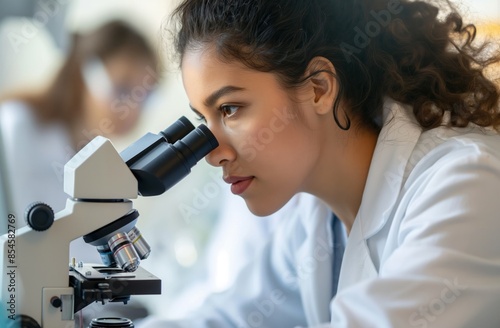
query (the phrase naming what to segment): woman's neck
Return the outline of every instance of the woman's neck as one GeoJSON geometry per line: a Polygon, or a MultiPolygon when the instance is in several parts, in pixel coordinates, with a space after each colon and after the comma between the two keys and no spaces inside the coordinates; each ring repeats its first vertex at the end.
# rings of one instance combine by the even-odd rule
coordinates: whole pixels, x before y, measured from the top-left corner
{"type": "Polygon", "coordinates": [[[308,191],[320,198],[328,204],[331,209],[344,224],[349,234],[360,207],[367,178],[371,162],[377,141],[378,133],[372,130],[360,129],[352,128],[347,131],[340,130],[330,135],[329,140],[325,145],[322,154],[315,171],[315,180],[308,191]]]}

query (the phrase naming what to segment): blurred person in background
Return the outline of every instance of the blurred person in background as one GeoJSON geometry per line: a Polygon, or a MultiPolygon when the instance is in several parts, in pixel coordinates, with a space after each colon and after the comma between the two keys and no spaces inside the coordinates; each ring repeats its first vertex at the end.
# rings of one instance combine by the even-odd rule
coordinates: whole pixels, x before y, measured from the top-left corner
{"type": "MultiPolygon", "coordinates": [[[[67,197],[63,189],[63,167],[66,162],[97,135],[108,137],[120,136],[130,131],[138,120],[143,103],[157,83],[157,59],[155,53],[144,37],[124,22],[120,21],[111,21],[84,35],[74,34],[72,45],[68,55],[51,83],[41,91],[24,91],[8,94],[0,98],[0,133],[4,151],[1,155],[6,166],[5,172],[8,178],[12,203],[11,211],[21,218],[28,204],[36,201],[43,201],[52,207],[55,212],[63,209],[67,197]]],[[[18,220],[18,228],[24,225],[23,220],[18,220]]]]}

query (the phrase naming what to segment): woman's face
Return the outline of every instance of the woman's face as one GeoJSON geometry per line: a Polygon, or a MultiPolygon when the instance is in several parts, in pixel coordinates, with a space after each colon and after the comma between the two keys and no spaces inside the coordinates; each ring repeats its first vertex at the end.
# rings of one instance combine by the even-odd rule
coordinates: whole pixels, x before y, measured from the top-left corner
{"type": "Polygon", "coordinates": [[[145,57],[120,52],[101,62],[95,60],[88,63],[84,69],[84,79],[87,85],[87,94],[84,104],[87,124],[90,128],[99,130],[101,135],[107,136],[124,134],[132,129],[139,118],[141,109],[147,97],[155,87],[157,82],[157,77],[151,60],[145,57]]]}
{"type": "Polygon", "coordinates": [[[222,167],[224,180],[231,185],[232,192],[244,198],[249,208],[254,214],[262,216],[268,215],[278,210],[296,193],[307,189],[307,185],[313,175],[316,161],[320,153],[321,135],[315,128],[318,124],[314,116],[303,103],[282,87],[274,74],[259,72],[248,68],[237,62],[222,63],[212,51],[192,50],[184,55],[182,63],[182,74],[184,86],[190,101],[190,106],[198,115],[206,120],[208,126],[219,142],[220,146],[207,156],[207,160],[211,165],[222,167]]]}

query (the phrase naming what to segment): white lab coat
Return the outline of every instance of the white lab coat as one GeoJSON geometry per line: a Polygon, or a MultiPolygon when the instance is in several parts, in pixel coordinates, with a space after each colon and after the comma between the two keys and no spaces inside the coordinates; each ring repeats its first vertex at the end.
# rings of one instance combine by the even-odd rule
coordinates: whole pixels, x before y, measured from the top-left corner
{"type": "Polygon", "coordinates": [[[23,101],[10,101],[0,104],[0,134],[4,153],[0,154],[5,165],[2,169],[2,173],[7,175],[8,179],[11,202],[9,212],[15,214],[18,219],[18,229],[25,225],[23,217],[26,207],[33,202],[42,201],[50,205],[56,212],[64,209],[65,204],[68,197],[63,188],[63,169],[65,164],[75,153],[71,145],[68,133],[61,125],[55,124],[42,125],[36,119],[32,108],[23,101]]]}
{"type": "Polygon", "coordinates": [[[260,256],[240,274],[234,287],[228,292],[212,297],[198,313],[183,321],[164,321],[152,319],[137,323],[139,327],[187,328],[210,327],[251,327],[290,328],[298,326],[343,328],[348,327],[454,327],[486,328],[500,327],[500,170],[500,136],[479,128],[449,129],[444,127],[423,132],[413,118],[411,109],[388,99],[385,105],[385,123],[378,139],[360,208],[348,239],[340,273],[337,296],[332,295],[332,250],[335,244],[330,224],[331,212],[321,201],[308,197],[302,197],[295,216],[289,218],[260,256]]]}
{"type": "MultiPolygon", "coordinates": [[[[0,104],[0,139],[3,151],[0,163],[6,166],[1,168],[1,173],[7,176],[9,185],[7,191],[9,195],[8,213],[16,215],[17,229],[26,225],[24,217],[25,211],[28,205],[34,202],[39,201],[46,203],[57,213],[65,207],[68,196],[64,191],[63,182],[64,165],[76,153],[72,147],[70,137],[67,131],[62,125],[55,123],[39,124],[30,106],[24,102],[13,100],[0,104]]],[[[101,263],[100,257],[94,246],[88,245],[80,238],[72,242],[70,249],[71,256],[83,261],[101,263]]]]}

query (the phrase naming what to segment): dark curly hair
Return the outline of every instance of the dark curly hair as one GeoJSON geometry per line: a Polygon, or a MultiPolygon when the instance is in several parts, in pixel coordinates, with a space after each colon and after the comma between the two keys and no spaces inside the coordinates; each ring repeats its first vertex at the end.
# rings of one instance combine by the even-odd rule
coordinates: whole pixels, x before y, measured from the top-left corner
{"type": "Polygon", "coordinates": [[[285,87],[298,87],[308,78],[323,71],[319,69],[311,75],[305,76],[306,69],[313,58],[319,56],[329,59],[335,67],[335,76],[341,86],[334,107],[335,120],[341,128],[348,129],[350,125],[342,126],[338,119],[339,103],[347,104],[349,114],[358,118],[360,123],[378,130],[385,96],[412,106],[415,117],[425,130],[442,125],[445,113],[449,112],[449,126],[463,127],[471,123],[500,130],[499,88],[483,74],[487,66],[500,62],[500,54],[489,51],[488,44],[473,45],[476,35],[476,26],[464,23],[458,11],[449,1],[439,1],[445,8],[428,1],[386,0],[185,0],[176,8],[173,16],[179,24],[175,42],[177,53],[182,57],[186,50],[208,44],[214,47],[223,60],[239,60],[249,67],[260,71],[276,73],[285,87]]]}

